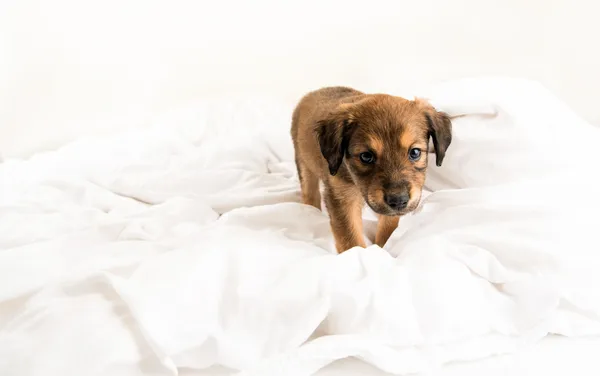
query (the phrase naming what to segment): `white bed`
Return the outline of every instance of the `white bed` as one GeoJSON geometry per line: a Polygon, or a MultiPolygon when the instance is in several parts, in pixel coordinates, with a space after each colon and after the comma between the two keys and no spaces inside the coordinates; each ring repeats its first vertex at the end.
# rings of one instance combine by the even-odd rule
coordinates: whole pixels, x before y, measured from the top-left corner
{"type": "MultiPolygon", "coordinates": [[[[538,374],[546,376],[556,376],[574,373],[578,375],[597,375],[600,371],[600,361],[596,358],[600,347],[600,339],[579,339],[549,336],[518,353],[494,356],[475,361],[448,364],[439,370],[435,375],[454,376],[525,376],[538,374]]],[[[349,358],[332,363],[316,373],[315,376],[387,376],[391,375],[355,358],[349,358]]],[[[234,371],[216,367],[204,371],[186,369],[180,370],[180,376],[209,376],[232,375],[234,371]]]]}
{"type": "Polygon", "coordinates": [[[384,250],[374,246],[334,255],[326,214],[299,203],[299,191],[288,130],[291,104],[253,98],[238,102],[196,103],[164,114],[149,128],[78,140],[54,152],[40,153],[27,160],[7,160],[0,164],[0,375],[204,375],[209,374],[272,375],[406,374],[423,373],[490,375],[560,374],[597,375],[600,371],[600,261],[596,219],[600,201],[597,195],[598,170],[595,164],[600,131],[582,120],[537,83],[514,79],[482,78],[447,82],[420,93],[455,117],[453,142],[442,168],[430,167],[427,180],[428,194],[418,212],[403,219],[384,250]]]}

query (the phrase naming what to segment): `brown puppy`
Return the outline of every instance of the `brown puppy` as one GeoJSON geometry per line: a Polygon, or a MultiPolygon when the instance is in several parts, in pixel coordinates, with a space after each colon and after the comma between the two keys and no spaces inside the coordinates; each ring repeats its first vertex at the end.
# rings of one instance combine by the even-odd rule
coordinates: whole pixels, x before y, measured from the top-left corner
{"type": "Polygon", "coordinates": [[[291,132],[295,150],[295,158],[301,185],[303,202],[321,210],[321,197],[319,189],[319,180],[323,181],[325,200],[338,253],[356,246],[366,247],[362,230],[362,209],[365,203],[379,215],[379,219],[375,243],[382,247],[398,224],[399,217],[415,209],[419,204],[426,171],[429,148],[429,137],[433,141],[437,166],[441,165],[446,151],[451,142],[451,121],[445,113],[439,112],[426,102],[421,100],[412,101],[386,94],[366,94],[347,87],[329,87],[308,93],[300,101],[293,113],[291,132]]]}

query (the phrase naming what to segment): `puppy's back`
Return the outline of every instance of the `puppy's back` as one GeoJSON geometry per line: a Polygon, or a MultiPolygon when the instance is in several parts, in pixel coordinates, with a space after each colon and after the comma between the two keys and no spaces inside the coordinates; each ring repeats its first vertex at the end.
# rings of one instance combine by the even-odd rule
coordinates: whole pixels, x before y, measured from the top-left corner
{"type": "Polygon", "coordinates": [[[293,113],[292,118],[291,134],[295,145],[298,140],[299,133],[310,130],[304,128],[312,128],[312,125],[321,118],[325,116],[338,105],[350,98],[364,95],[363,93],[348,87],[338,86],[334,87],[326,87],[310,92],[303,96],[297,105],[293,113]]]}
{"type": "Polygon", "coordinates": [[[299,116],[305,116],[322,112],[328,112],[340,103],[345,99],[356,96],[363,95],[363,93],[348,87],[337,86],[335,87],[325,87],[308,93],[302,97],[295,109],[293,116],[293,120],[292,129],[294,126],[295,120],[297,120],[299,116]]]}

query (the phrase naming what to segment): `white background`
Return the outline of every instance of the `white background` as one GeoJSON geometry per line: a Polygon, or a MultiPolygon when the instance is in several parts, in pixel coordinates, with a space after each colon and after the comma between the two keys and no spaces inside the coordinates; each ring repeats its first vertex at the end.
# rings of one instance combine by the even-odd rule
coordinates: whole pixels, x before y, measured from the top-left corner
{"type": "Polygon", "coordinates": [[[80,136],[109,132],[125,127],[142,126],[154,114],[192,99],[223,96],[269,94],[293,101],[306,91],[325,85],[350,85],[366,91],[404,92],[436,80],[487,74],[521,76],[540,80],[586,119],[595,123],[599,122],[598,93],[600,87],[599,2],[591,0],[539,0],[311,1],[200,1],[114,0],[94,1],[68,0],[1,0],[0,5],[0,152],[5,156],[20,156],[51,147],[80,136]]]}

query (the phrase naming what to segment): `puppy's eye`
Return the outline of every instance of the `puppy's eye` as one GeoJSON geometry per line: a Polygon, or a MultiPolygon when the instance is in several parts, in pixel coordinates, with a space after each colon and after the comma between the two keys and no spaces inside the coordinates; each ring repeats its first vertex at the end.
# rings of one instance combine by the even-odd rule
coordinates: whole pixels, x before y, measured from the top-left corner
{"type": "Polygon", "coordinates": [[[421,154],[421,150],[417,148],[413,148],[409,150],[409,159],[413,160],[411,161],[416,161],[420,158],[421,154]]]}
{"type": "Polygon", "coordinates": [[[361,161],[362,162],[366,164],[371,164],[375,162],[375,157],[372,153],[368,152],[364,152],[360,154],[359,157],[361,161]]]}

